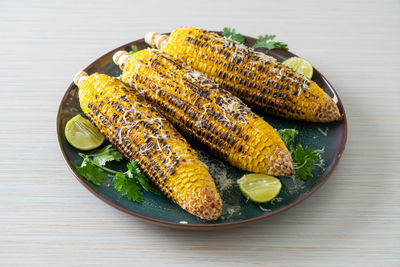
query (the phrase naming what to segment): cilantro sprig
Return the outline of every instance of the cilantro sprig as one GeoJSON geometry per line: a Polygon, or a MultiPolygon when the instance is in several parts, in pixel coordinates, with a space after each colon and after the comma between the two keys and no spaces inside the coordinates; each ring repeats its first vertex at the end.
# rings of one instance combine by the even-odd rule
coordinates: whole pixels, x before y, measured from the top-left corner
{"type": "Polygon", "coordinates": [[[253,48],[261,47],[262,48],[266,48],[270,50],[276,48],[280,48],[286,50],[288,50],[288,45],[282,42],[276,41],[274,41],[276,35],[269,35],[267,34],[263,36],[258,36],[258,38],[256,42],[252,47],[253,48]]]}
{"type": "Polygon", "coordinates": [[[138,47],[135,45],[131,45],[130,49],[131,47],[131,51],[128,52],[130,55],[135,53],[139,51],[138,47]]]}
{"type": "Polygon", "coordinates": [[[88,157],[92,159],[94,163],[98,164],[96,165],[104,166],[107,162],[111,161],[115,161],[120,162],[123,158],[122,154],[118,151],[111,145],[107,145],[107,146],[103,148],[92,154],[86,155],[88,157]]]}
{"type": "MultiPolygon", "coordinates": [[[[269,35],[267,34],[263,36],[262,35],[258,36],[258,38],[256,42],[252,47],[252,48],[256,48],[258,47],[262,48],[266,48],[270,50],[276,48],[280,48],[286,50],[288,50],[288,45],[285,43],[278,41],[273,40],[275,39],[276,35],[269,35]]],[[[222,36],[238,42],[242,44],[246,43],[245,42],[245,39],[243,35],[239,33],[237,33],[235,29],[226,27],[222,30],[221,34],[222,36]]]]}
{"type": "Polygon", "coordinates": [[[142,189],[161,196],[161,191],[150,183],[147,177],[140,170],[135,161],[131,161],[126,164],[127,170],[128,171],[122,172],[111,169],[105,166],[107,162],[115,161],[120,162],[123,158],[122,154],[117,151],[112,145],[109,145],[92,154],[77,153],[84,159],[81,165],[76,167],[77,172],[86,179],[96,185],[101,185],[107,177],[107,173],[113,174],[114,176],[113,180],[115,189],[120,192],[123,196],[127,196],[128,199],[139,203],[142,201],[142,189]]]}
{"type": "Polygon", "coordinates": [[[114,188],[119,191],[122,195],[126,195],[129,200],[132,200],[139,203],[142,201],[142,192],[140,187],[135,181],[131,179],[127,179],[126,175],[122,173],[116,173],[115,175],[114,184],[114,188]]]}
{"type": "Polygon", "coordinates": [[[299,135],[299,131],[295,129],[280,129],[279,133],[282,139],[286,145],[291,154],[293,161],[294,168],[296,172],[295,177],[306,181],[308,177],[312,176],[312,167],[313,165],[317,166],[322,167],[322,159],[321,154],[324,150],[318,150],[308,147],[304,149],[302,145],[300,144],[295,145],[294,139],[299,135]]]}
{"type": "Polygon", "coordinates": [[[162,195],[161,191],[157,188],[150,184],[148,178],[142,173],[137,165],[137,162],[135,161],[130,161],[127,165],[128,171],[127,173],[129,178],[134,178],[132,177],[133,175],[131,174],[135,174],[135,177],[139,182],[143,189],[144,189],[148,192],[150,192],[157,195],[162,195]]]}
{"type": "Polygon", "coordinates": [[[232,28],[224,27],[221,33],[222,36],[238,42],[242,44],[246,43],[245,42],[245,39],[243,35],[239,33],[236,33],[236,30],[232,28]]]}
{"type": "Polygon", "coordinates": [[[76,169],[78,173],[89,181],[98,186],[102,184],[106,178],[107,177],[106,173],[102,168],[98,168],[95,164],[89,162],[89,160],[85,158],[82,163],[81,166],[77,166],[76,169]]]}

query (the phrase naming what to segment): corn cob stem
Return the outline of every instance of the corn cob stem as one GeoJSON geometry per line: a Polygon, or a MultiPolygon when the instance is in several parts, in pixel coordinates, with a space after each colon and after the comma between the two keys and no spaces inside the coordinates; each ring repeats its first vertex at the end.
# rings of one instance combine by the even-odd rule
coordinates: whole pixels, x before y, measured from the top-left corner
{"type": "Polygon", "coordinates": [[[222,201],[218,193],[213,180],[207,169],[206,165],[200,161],[196,153],[171,124],[151,106],[145,100],[139,93],[132,90],[128,93],[129,88],[118,80],[103,74],[93,74],[89,76],[83,71],[74,76],[74,82],[79,88],[79,99],[82,110],[109,141],[128,159],[137,161],[139,166],[144,172],[161,190],[165,195],[189,212],[205,220],[216,220],[222,212],[222,201]]]}
{"type": "Polygon", "coordinates": [[[78,87],[79,88],[81,84],[84,80],[87,80],[88,76],[89,75],[85,72],[83,71],[79,71],[81,72],[76,73],[73,79],[74,82],[78,87]]]}
{"type": "Polygon", "coordinates": [[[114,62],[119,66],[122,68],[124,64],[128,59],[129,57],[129,53],[125,51],[117,51],[113,56],[113,62],[114,62]]]}
{"type": "Polygon", "coordinates": [[[116,63],[124,70],[120,80],[138,89],[145,97],[151,103],[179,129],[187,135],[208,148],[217,156],[227,161],[233,165],[247,171],[264,173],[272,175],[291,175],[294,171],[290,154],[276,131],[267,123],[254,113],[238,99],[225,90],[219,89],[217,85],[209,80],[199,72],[191,70],[180,61],[158,50],[152,49],[138,51],[127,59],[119,60],[127,52],[120,52],[114,58],[116,63]]]}
{"type": "Polygon", "coordinates": [[[161,49],[167,44],[168,40],[168,35],[162,35],[157,32],[148,32],[145,36],[145,42],[151,46],[152,48],[156,48],[161,49]]]}
{"type": "Polygon", "coordinates": [[[126,51],[122,50],[117,52],[113,55],[113,62],[122,69],[123,69],[125,63],[129,58],[129,53],[126,51]]]}

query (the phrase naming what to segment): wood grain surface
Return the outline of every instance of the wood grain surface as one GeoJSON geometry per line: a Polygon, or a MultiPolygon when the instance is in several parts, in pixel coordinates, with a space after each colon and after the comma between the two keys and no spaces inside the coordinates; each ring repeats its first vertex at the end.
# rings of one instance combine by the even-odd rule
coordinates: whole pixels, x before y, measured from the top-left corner
{"type": "Polygon", "coordinates": [[[7,266],[318,266],[400,266],[400,48],[400,4],[399,0],[377,1],[201,1],[2,1],[0,5],[0,250],[0,265],[7,266]],[[213,30],[229,26],[251,36],[268,33],[276,34],[278,40],[287,42],[291,50],[309,60],[327,77],[340,94],[348,116],[349,126],[348,143],[340,164],[327,183],[310,198],[294,208],[257,224],[218,232],[198,232],[174,230],[148,224],[108,206],[88,192],[71,174],[61,155],[56,138],[56,114],[59,103],[74,74],[104,53],[120,45],[142,37],[148,31],[169,32],[174,26],[191,25],[213,30]]]}

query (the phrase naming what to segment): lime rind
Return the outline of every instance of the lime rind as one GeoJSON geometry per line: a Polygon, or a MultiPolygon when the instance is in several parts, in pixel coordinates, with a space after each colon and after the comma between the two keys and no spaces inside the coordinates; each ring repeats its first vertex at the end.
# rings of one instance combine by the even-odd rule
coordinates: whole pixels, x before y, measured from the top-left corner
{"type": "Polygon", "coordinates": [[[308,78],[311,79],[313,74],[313,67],[311,63],[305,59],[298,57],[290,57],[281,63],[291,68],[295,71],[300,73],[304,75],[308,78]]]}
{"type": "Polygon", "coordinates": [[[281,189],[282,185],[279,179],[274,177],[263,174],[257,174],[248,174],[244,176],[238,180],[239,187],[243,195],[251,200],[251,201],[259,203],[264,203],[270,201],[276,197],[279,193],[281,189]]]}
{"type": "Polygon", "coordinates": [[[105,138],[97,128],[88,120],[84,118],[80,115],[76,115],[76,116],[70,119],[67,123],[65,129],[65,136],[68,142],[74,147],[81,150],[91,150],[97,148],[104,142],[105,138]]]}

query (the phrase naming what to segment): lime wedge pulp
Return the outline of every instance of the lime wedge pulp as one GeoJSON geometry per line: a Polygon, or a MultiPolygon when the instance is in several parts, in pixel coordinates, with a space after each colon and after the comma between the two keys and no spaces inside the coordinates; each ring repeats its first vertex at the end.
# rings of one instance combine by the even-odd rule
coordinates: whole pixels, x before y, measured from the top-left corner
{"type": "Polygon", "coordinates": [[[279,179],[263,174],[252,173],[254,174],[248,174],[244,176],[238,180],[239,187],[243,194],[245,196],[254,202],[262,203],[270,201],[278,195],[281,189],[282,185],[279,179]]]}
{"type": "Polygon", "coordinates": [[[304,75],[308,78],[311,79],[311,78],[313,74],[313,68],[310,62],[302,58],[296,57],[292,57],[288,59],[287,59],[281,63],[304,75]]]}
{"type": "Polygon", "coordinates": [[[77,115],[69,120],[66,125],[65,130],[65,136],[68,142],[73,146],[78,149],[83,150],[91,150],[97,148],[104,142],[105,138],[95,126],[88,120],[84,118],[80,115],[77,115]]]}

